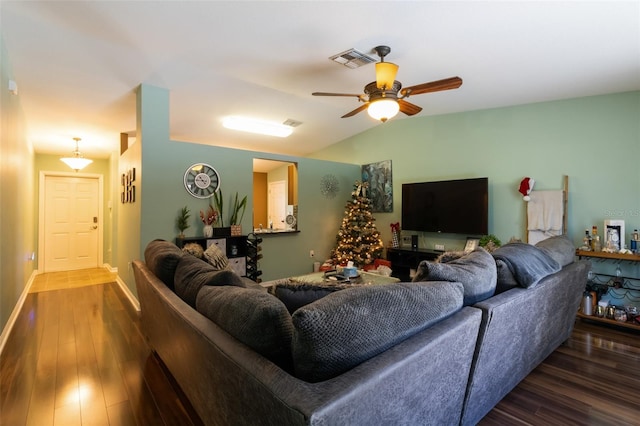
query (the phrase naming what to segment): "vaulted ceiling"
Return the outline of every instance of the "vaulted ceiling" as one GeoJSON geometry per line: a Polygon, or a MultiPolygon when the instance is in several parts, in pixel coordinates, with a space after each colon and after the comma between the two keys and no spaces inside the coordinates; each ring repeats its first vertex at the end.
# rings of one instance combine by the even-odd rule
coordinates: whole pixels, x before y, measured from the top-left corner
{"type": "MultiPolygon", "coordinates": [[[[365,85],[376,78],[373,63],[353,70],[327,59],[351,47],[375,57],[372,49],[380,44],[392,47],[386,59],[399,65],[397,79],[407,86],[459,75],[465,81],[459,89],[420,95],[407,99],[424,109],[417,117],[627,91],[640,90],[640,1],[529,1],[329,1],[128,1],[44,2],[3,0],[0,4],[1,31],[28,126],[28,137],[38,153],[68,154],[73,148],[73,136],[82,138],[80,150],[88,156],[105,157],[119,148],[119,133],[135,130],[135,89],[141,82],[170,89],[171,139],[183,141],[302,156],[380,124],[363,112],[350,118],[339,118],[360,105],[355,97],[312,97],[312,91],[362,93],[365,85]],[[279,122],[292,119],[303,123],[286,139],[241,133],[221,127],[223,116],[241,115],[279,122]]],[[[394,120],[414,119],[399,114],[394,120]]]]}

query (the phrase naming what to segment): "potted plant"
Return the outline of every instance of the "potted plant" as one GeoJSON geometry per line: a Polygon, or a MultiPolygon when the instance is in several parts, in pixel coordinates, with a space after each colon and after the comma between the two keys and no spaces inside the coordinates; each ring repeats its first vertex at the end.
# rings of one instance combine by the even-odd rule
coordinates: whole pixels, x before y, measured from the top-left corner
{"type": "Polygon", "coordinates": [[[241,224],[244,214],[246,208],[247,200],[246,194],[243,199],[239,201],[238,198],[238,193],[236,192],[233,205],[231,211],[230,221],[231,229],[231,235],[241,235],[242,233],[241,224]]]}
{"type": "Polygon", "coordinates": [[[495,235],[491,234],[487,235],[485,235],[480,238],[479,242],[479,246],[485,248],[488,252],[492,252],[493,251],[501,246],[501,242],[495,235]]]}
{"type": "Polygon", "coordinates": [[[223,210],[224,204],[222,190],[219,188],[213,195],[215,209],[218,213],[217,220],[214,222],[213,235],[222,237],[231,236],[231,227],[224,227],[223,210]]]}
{"type": "Polygon", "coordinates": [[[190,216],[190,211],[186,205],[181,210],[176,220],[176,226],[180,232],[179,238],[185,238],[184,231],[190,227],[188,223],[190,216]]]}

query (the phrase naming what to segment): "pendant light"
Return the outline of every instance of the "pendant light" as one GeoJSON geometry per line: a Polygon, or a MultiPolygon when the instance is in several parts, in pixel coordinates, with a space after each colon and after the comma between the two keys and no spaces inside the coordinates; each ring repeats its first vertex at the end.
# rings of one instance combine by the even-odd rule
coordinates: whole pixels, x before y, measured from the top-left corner
{"type": "Polygon", "coordinates": [[[77,137],[73,138],[76,144],[75,151],[72,152],[73,156],[71,157],[64,157],[59,159],[66,164],[71,168],[77,172],[94,161],[90,159],[84,158],[78,148],[78,144],[81,139],[77,137]]]}
{"type": "Polygon", "coordinates": [[[381,98],[371,102],[367,110],[369,116],[384,123],[389,119],[394,117],[399,111],[399,105],[396,99],[381,98]]]}

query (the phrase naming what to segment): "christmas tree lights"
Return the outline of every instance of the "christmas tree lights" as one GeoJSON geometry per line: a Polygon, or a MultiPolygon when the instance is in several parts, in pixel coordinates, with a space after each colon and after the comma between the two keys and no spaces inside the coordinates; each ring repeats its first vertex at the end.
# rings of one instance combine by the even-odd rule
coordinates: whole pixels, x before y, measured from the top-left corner
{"type": "Polygon", "coordinates": [[[371,200],[366,196],[367,182],[356,181],[352,193],[352,200],[346,204],[345,211],[341,226],[336,236],[337,246],[332,250],[331,257],[334,265],[344,265],[351,260],[355,265],[361,268],[365,265],[373,263],[375,259],[381,257],[383,249],[383,244],[375,224],[375,220],[371,211],[371,200]]]}

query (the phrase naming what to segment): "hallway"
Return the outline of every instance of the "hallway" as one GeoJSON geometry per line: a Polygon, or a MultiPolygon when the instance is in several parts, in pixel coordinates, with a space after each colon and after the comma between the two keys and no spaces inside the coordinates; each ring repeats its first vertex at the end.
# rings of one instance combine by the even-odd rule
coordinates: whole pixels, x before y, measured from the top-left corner
{"type": "Polygon", "coordinates": [[[0,425],[16,426],[21,425],[185,425],[194,424],[163,371],[159,362],[149,349],[140,332],[138,318],[115,281],[115,275],[103,269],[85,270],[42,274],[36,278],[5,347],[0,360],[0,425]]]}

